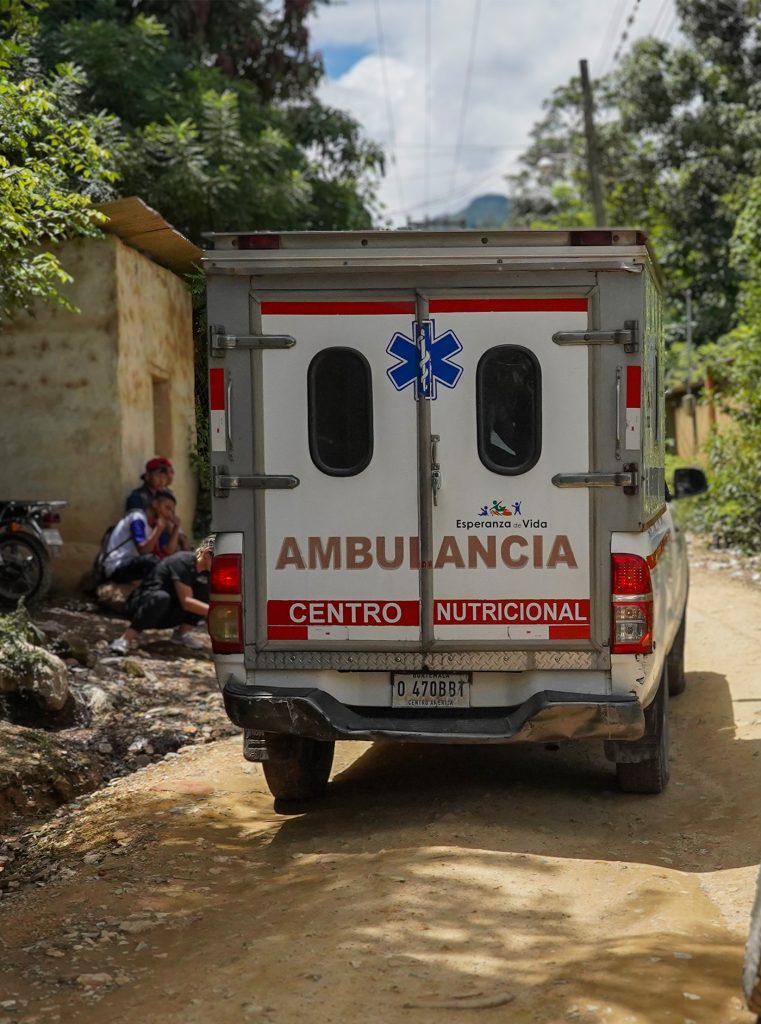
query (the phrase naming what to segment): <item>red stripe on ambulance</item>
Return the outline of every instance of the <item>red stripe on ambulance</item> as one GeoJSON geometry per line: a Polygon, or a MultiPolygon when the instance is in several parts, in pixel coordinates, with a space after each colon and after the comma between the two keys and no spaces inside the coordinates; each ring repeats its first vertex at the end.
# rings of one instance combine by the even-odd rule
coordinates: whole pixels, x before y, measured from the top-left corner
{"type": "Polygon", "coordinates": [[[306,302],[264,301],[261,308],[262,315],[392,315],[397,314],[414,315],[416,310],[415,301],[331,302],[306,302]]]}
{"type": "Polygon", "coordinates": [[[225,399],[225,370],[221,368],[211,368],[209,372],[210,437],[212,452],[226,452],[226,422],[225,399]]]}
{"type": "MultiPolygon", "coordinates": [[[[587,298],[563,297],[552,298],[432,299],[429,305],[429,314],[440,313],[476,312],[586,312],[588,307],[587,298]]],[[[380,315],[415,315],[416,307],[413,301],[383,301],[330,302],[264,301],[261,308],[262,315],[346,315],[357,316],[380,315]]]]}
{"type": "Polygon", "coordinates": [[[586,298],[554,297],[555,298],[469,299],[431,299],[429,307],[430,313],[459,312],[586,312],[588,307],[586,298]]]}
{"type": "Polygon", "coordinates": [[[269,631],[274,627],[345,626],[418,626],[420,621],[419,601],[413,600],[389,601],[359,600],[306,600],[302,601],[270,600],[267,604],[267,618],[269,631]]]}
{"type": "Polygon", "coordinates": [[[438,600],[434,602],[434,624],[461,625],[546,625],[589,626],[590,616],[590,601],[586,599],[465,599],[461,600],[438,600]]]}
{"type": "Polygon", "coordinates": [[[641,394],[642,374],[641,367],[637,365],[631,365],[626,368],[626,415],[625,448],[629,450],[638,450],[641,446],[641,394]]]}

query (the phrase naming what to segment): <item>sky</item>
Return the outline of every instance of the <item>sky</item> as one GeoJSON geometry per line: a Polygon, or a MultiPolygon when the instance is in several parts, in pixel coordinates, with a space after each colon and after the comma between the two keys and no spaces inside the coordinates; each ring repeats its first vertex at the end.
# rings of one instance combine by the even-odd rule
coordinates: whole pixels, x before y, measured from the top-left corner
{"type": "Polygon", "coordinates": [[[331,0],[329,6],[320,6],[311,19],[312,49],[321,52],[327,73],[319,92],[324,103],[349,111],[362,126],[366,136],[381,144],[387,153],[387,172],[378,189],[386,220],[396,226],[440,213],[461,210],[473,197],[489,192],[509,194],[505,175],[515,170],[518,155],[527,147],[531,126],[541,117],[543,100],[578,72],[578,60],[587,58],[593,78],[613,68],[617,51],[626,52],[634,39],[649,34],[674,42],[679,29],[673,0],[331,0]],[[627,41],[621,38],[632,15],[627,41]]]}

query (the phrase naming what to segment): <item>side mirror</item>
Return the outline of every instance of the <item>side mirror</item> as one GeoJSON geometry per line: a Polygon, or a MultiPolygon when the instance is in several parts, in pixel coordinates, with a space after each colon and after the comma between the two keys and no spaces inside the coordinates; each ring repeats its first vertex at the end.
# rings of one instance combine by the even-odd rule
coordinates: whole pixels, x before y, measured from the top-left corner
{"type": "Polygon", "coordinates": [[[674,471],[674,491],[672,498],[677,499],[699,495],[706,492],[708,488],[706,477],[702,469],[689,467],[691,468],[679,468],[674,471]]]}

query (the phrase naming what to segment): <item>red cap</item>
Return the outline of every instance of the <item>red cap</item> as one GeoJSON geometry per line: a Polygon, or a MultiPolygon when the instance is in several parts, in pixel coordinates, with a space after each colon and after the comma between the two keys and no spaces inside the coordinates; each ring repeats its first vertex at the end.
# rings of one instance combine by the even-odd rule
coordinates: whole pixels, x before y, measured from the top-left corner
{"type": "Polygon", "coordinates": [[[145,470],[147,472],[158,470],[169,470],[173,468],[170,459],[158,456],[151,459],[146,463],[145,470]]]}

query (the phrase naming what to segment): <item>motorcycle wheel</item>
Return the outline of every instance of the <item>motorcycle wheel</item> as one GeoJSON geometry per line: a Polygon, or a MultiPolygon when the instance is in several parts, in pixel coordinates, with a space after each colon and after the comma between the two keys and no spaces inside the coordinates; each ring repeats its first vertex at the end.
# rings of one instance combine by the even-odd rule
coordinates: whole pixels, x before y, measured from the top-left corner
{"type": "Polygon", "coordinates": [[[48,553],[40,542],[29,535],[18,533],[0,536],[0,607],[7,609],[15,609],[21,600],[27,605],[40,600],[47,592],[51,584],[52,570],[48,553]]]}

